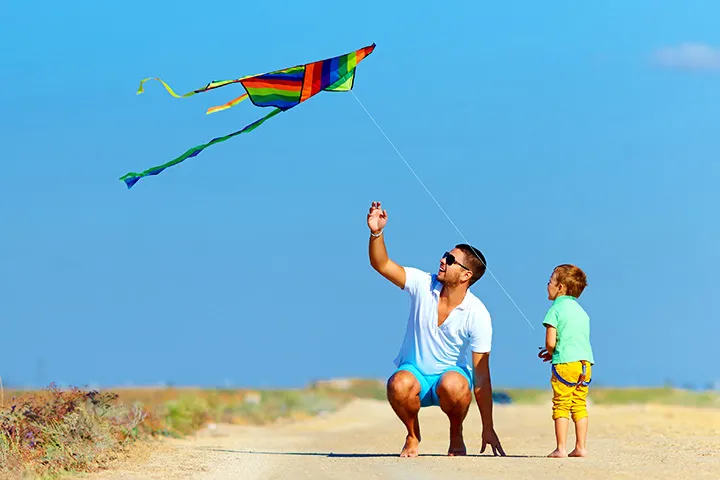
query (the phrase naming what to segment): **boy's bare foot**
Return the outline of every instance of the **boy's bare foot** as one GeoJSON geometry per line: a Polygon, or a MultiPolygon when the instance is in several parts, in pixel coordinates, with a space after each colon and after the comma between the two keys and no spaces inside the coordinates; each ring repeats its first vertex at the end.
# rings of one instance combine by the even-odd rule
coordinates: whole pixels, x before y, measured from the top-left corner
{"type": "Polygon", "coordinates": [[[548,456],[548,458],[563,458],[567,457],[567,454],[565,450],[556,449],[551,453],[548,456]]]}
{"type": "Polygon", "coordinates": [[[569,457],[586,457],[587,455],[587,450],[583,448],[583,449],[578,448],[576,447],[571,453],[570,451],[569,457]]]}
{"type": "Polygon", "coordinates": [[[407,435],[405,443],[400,455],[402,457],[417,457],[419,449],[419,439],[407,435]]]}
{"type": "Polygon", "coordinates": [[[451,437],[448,452],[448,456],[464,456],[467,454],[466,447],[462,435],[454,437],[452,439],[451,437]]]}

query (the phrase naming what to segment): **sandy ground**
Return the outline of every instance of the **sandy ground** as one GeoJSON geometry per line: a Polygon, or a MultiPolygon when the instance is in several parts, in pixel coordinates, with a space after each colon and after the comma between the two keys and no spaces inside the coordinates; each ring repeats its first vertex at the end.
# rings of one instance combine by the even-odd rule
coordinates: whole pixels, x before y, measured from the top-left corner
{"type": "MultiPolygon", "coordinates": [[[[108,471],[89,477],[97,479],[156,478],[228,479],[402,479],[469,478],[526,479],[544,478],[561,479],[656,479],[667,478],[720,479],[720,410],[652,406],[592,407],[588,445],[591,456],[587,458],[545,459],[555,446],[548,406],[495,406],[496,428],[507,456],[503,458],[479,453],[481,442],[481,425],[477,407],[473,404],[465,426],[468,457],[446,457],[448,421],[438,407],[422,409],[420,419],[423,438],[419,458],[398,458],[404,439],[404,429],[386,402],[355,401],[339,412],[302,422],[256,427],[222,425],[204,430],[191,439],[163,441],[142,449],[108,471]]],[[[571,426],[569,441],[575,441],[571,426]]]]}

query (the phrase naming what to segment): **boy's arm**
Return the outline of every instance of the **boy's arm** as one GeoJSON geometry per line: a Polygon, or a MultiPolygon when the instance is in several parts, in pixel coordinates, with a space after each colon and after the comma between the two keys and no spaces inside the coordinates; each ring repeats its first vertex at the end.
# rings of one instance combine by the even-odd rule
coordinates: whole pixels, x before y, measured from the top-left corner
{"type": "Polygon", "coordinates": [[[545,346],[538,354],[538,357],[547,362],[551,360],[557,344],[557,336],[558,314],[552,307],[547,313],[543,321],[543,325],[546,327],[545,346]]]}
{"type": "Polygon", "coordinates": [[[553,354],[557,344],[557,329],[550,325],[546,325],[546,330],[545,347],[548,353],[551,355],[553,354]]]}
{"type": "Polygon", "coordinates": [[[506,456],[498,437],[494,430],[492,411],[493,407],[492,392],[492,388],[489,367],[489,353],[484,353],[472,352],[473,361],[474,387],[474,394],[480,413],[483,427],[482,436],[482,445],[480,453],[484,453],[485,449],[488,444],[492,447],[493,453],[496,457],[499,451],[501,456],[506,456]]]}

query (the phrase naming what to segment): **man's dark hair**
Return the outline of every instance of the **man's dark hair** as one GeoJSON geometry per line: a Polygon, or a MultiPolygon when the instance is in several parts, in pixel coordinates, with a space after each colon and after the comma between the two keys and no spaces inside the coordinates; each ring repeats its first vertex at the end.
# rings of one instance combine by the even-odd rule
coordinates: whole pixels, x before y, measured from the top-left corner
{"type": "Polygon", "coordinates": [[[470,280],[469,285],[471,286],[484,275],[487,266],[485,258],[481,252],[478,249],[467,244],[459,244],[454,247],[460,250],[465,254],[465,265],[472,271],[473,275],[470,280]]]}

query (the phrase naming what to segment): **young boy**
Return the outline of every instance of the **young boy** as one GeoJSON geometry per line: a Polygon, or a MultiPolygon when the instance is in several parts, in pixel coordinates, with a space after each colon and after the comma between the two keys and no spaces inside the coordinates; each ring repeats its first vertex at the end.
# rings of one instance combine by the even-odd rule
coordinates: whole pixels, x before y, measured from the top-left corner
{"type": "Polygon", "coordinates": [[[586,442],[588,427],[588,414],[586,406],[586,398],[591,380],[594,361],[590,340],[590,318],[577,301],[587,285],[586,274],[575,265],[564,264],[556,267],[547,285],[548,299],[554,301],[543,321],[546,331],[545,347],[538,355],[543,361],[552,363],[551,385],[553,390],[553,400],[552,417],[554,421],[557,449],[547,456],[554,458],[567,457],[566,441],[570,415],[575,423],[576,443],[575,448],[568,456],[573,457],[586,457],[586,442]]]}

